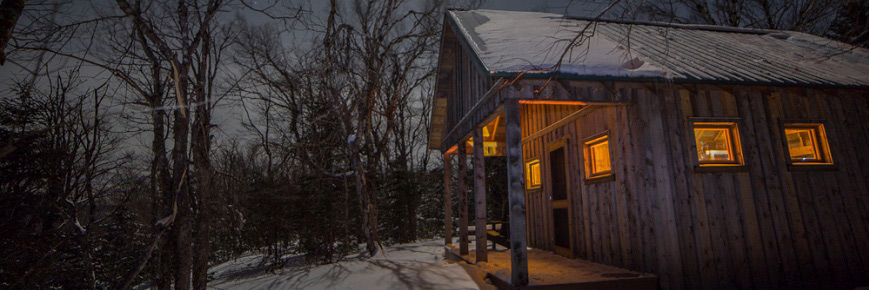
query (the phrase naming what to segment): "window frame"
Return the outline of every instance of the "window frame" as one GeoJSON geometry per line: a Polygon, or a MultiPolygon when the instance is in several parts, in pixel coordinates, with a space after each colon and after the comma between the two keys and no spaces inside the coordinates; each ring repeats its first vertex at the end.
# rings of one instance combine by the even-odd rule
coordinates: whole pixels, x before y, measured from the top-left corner
{"type": "Polygon", "coordinates": [[[741,143],[742,139],[740,135],[739,127],[741,126],[741,118],[719,117],[694,117],[689,119],[689,127],[690,141],[692,145],[691,156],[693,160],[695,172],[745,171],[745,158],[741,143]],[[729,137],[729,153],[732,160],[720,161],[715,160],[709,161],[701,161],[697,149],[698,145],[695,130],[704,128],[713,129],[726,129],[729,137]]]}
{"type": "Polygon", "coordinates": [[[543,183],[542,176],[541,167],[541,163],[539,158],[535,158],[525,162],[525,171],[526,185],[526,189],[531,190],[541,189],[543,183]],[[537,166],[537,178],[539,182],[538,184],[532,184],[532,174],[531,167],[536,164],[537,166]]]}
{"type": "Polygon", "coordinates": [[[612,149],[609,136],[609,129],[602,132],[583,139],[582,143],[583,145],[584,171],[585,171],[584,178],[586,184],[610,181],[614,180],[614,175],[612,157],[612,149]],[[593,156],[591,147],[602,143],[607,142],[607,147],[610,169],[606,171],[596,172],[593,171],[594,165],[593,156]]]}
{"type": "Polygon", "coordinates": [[[780,129],[782,145],[784,149],[784,157],[789,170],[833,170],[837,169],[836,163],[832,156],[830,140],[826,127],[827,124],[825,120],[815,119],[780,119],[780,129]],[[815,148],[820,156],[820,161],[796,161],[791,158],[790,150],[787,139],[786,130],[791,128],[798,129],[803,128],[814,129],[813,140],[815,143],[815,148]]]}

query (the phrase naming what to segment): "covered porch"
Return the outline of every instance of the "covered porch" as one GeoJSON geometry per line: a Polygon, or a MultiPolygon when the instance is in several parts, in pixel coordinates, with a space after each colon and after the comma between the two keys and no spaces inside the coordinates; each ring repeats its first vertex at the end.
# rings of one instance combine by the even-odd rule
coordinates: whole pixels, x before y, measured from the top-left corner
{"type": "MultiPolygon", "coordinates": [[[[557,130],[562,130],[597,107],[617,104],[625,101],[621,94],[612,94],[613,90],[601,82],[587,83],[538,84],[539,80],[510,83],[502,78],[465,114],[449,116],[432,116],[446,123],[444,127],[453,129],[439,134],[444,166],[444,179],[445,239],[447,257],[472,263],[486,273],[489,281],[500,288],[507,288],[548,285],[575,286],[585,283],[602,283],[591,288],[599,288],[603,285],[617,285],[634,288],[644,285],[654,289],[656,281],[654,275],[642,274],[573,258],[574,246],[569,232],[561,236],[551,232],[547,234],[552,240],[548,249],[528,249],[528,230],[528,223],[554,223],[549,229],[561,227],[561,222],[566,230],[575,218],[568,207],[569,201],[565,193],[562,200],[549,199],[549,206],[544,209],[532,209],[533,215],[526,211],[526,188],[533,192],[543,192],[541,185],[546,184],[546,195],[557,196],[551,192],[553,180],[558,179],[563,183],[571,182],[567,176],[554,177],[543,173],[539,163],[536,168],[528,168],[523,156],[523,144],[557,130]],[[469,227],[483,229],[491,222],[487,215],[485,159],[491,156],[506,156],[508,216],[504,218],[508,228],[508,250],[489,251],[486,231],[469,231],[469,227]],[[585,91],[589,100],[577,101],[567,92],[580,85],[593,88],[585,91]],[[472,185],[466,184],[470,154],[474,173],[472,185]],[[474,202],[473,222],[468,211],[468,201],[474,202]],[[457,193],[457,205],[453,204],[453,190],[457,193]],[[468,197],[468,186],[472,186],[472,198],[468,197]],[[557,243],[564,235],[566,243],[557,243]],[[458,219],[453,219],[455,208],[458,219]]],[[[560,158],[570,158],[573,151],[564,145],[560,158]]],[[[561,191],[570,191],[564,183],[561,191]]],[[[562,170],[569,170],[564,161],[562,170]]],[[[446,113],[453,110],[435,110],[446,113]]],[[[548,157],[545,166],[551,166],[548,157]]]]}
{"type": "Polygon", "coordinates": [[[453,245],[445,247],[445,254],[447,259],[460,263],[465,263],[469,273],[476,281],[483,281],[500,289],[657,289],[656,276],[592,262],[580,259],[571,259],[546,250],[532,249],[527,249],[529,276],[528,285],[521,287],[515,287],[510,283],[511,271],[511,254],[509,249],[501,248],[497,250],[487,252],[487,262],[479,263],[472,262],[477,259],[476,250],[471,250],[467,255],[461,255],[459,248],[453,245]]]}

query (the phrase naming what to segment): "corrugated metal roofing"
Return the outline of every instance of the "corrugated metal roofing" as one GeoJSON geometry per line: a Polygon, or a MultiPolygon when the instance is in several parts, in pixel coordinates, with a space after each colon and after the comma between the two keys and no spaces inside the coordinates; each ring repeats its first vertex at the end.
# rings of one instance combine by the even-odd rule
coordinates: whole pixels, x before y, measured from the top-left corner
{"type": "MultiPolygon", "coordinates": [[[[559,70],[560,74],[579,78],[660,79],[695,82],[869,87],[869,51],[820,37],[798,32],[745,29],[696,25],[679,25],[601,20],[597,21],[580,47],[574,49],[559,70]]],[[[453,11],[447,14],[462,37],[474,51],[482,66],[492,74],[504,76],[520,72],[544,74],[556,63],[570,39],[590,23],[587,19],[567,18],[556,14],[489,10],[453,11]]]]}

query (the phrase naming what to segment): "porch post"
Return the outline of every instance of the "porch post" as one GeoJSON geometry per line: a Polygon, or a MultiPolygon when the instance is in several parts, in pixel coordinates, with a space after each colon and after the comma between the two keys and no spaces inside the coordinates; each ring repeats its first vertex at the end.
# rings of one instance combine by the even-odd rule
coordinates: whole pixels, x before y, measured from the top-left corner
{"type": "Polygon", "coordinates": [[[466,180],[467,170],[467,158],[466,149],[467,142],[464,140],[458,144],[458,180],[459,202],[459,224],[460,246],[460,255],[468,255],[468,201],[466,180]]]}
{"type": "Polygon", "coordinates": [[[504,112],[505,116],[507,156],[509,217],[510,225],[511,271],[511,284],[517,287],[526,286],[528,282],[528,270],[526,240],[526,211],[522,151],[522,140],[518,99],[507,99],[504,104],[504,112]]]}
{"type": "Polygon", "coordinates": [[[453,228],[452,215],[452,161],[451,163],[452,155],[446,152],[443,156],[443,170],[444,178],[443,176],[444,196],[444,211],[445,233],[444,237],[445,239],[445,245],[450,246],[452,243],[453,228]]]}
{"type": "Polygon", "coordinates": [[[482,130],[482,127],[478,127],[473,132],[474,173],[475,201],[475,224],[476,262],[482,262],[487,261],[486,217],[486,183],[485,166],[482,130]]]}

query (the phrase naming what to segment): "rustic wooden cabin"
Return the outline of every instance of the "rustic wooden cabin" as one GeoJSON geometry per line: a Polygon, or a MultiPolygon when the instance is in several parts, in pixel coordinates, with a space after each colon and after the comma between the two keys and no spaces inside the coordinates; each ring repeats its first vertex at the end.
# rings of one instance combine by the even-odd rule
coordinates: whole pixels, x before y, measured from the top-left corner
{"type": "Polygon", "coordinates": [[[487,261],[485,231],[476,231],[476,249],[468,249],[468,193],[477,206],[473,222],[477,229],[486,227],[485,182],[508,182],[511,275],[508,282],[515,287],[528,285],[528,247],[561,255],[658,275],[658,286],[665,289],[732,288],[847,288],[869,285],[869,96],[869,51],[799,32],[570,18],[552,14],[483,10],[450,10],[445,14],[428,146],[444,153],[446,242],[453,243],[453,209],[457,210],[460,254],[473,250],[477,261],[487,261]],[[483,165],[486,156],[507,156],[508,180],[484,180],[483,165]],[[471,191],[465,183],[469,153],[476,173],[471,191]],[[582,31],[579,41],[557,65],[569,42],[582,31]],[[451,177],[456,162],[459,179],[454,190],[451,177]],[[460,202],[451,204],[454,191],[460,202]]]}

